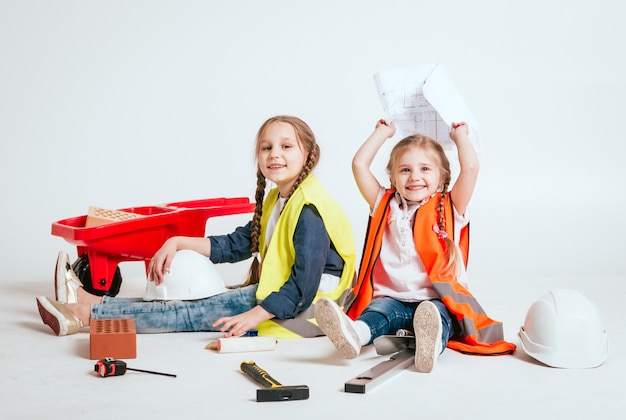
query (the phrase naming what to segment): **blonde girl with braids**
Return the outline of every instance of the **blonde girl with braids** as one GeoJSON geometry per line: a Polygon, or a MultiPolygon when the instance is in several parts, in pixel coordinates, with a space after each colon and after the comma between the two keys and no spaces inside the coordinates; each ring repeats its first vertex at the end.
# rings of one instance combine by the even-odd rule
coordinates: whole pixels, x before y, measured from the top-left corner
{"type": "Polygon", "coordinates": [[[379,119],[374,131],[355,154],[352,164],[353,173],[360,192],[369,206],[373,218],[381,219],[379,225],[369,224],[360,272],[357,299],[345,315],[333,301],[321,300],[316,307],[316,318],[320,327],[345,358],[354,358],[360,353],[361,347],[372,343],[378,337],[406,330],[414,332],[416,349],[415,364],[419,372],[430,372],[449,340],[459,333],[459,326],[433,286],[431,279],[433,274],[423,256],[438,251],[444,260],[436,268],[437,276],[451,276],[467,288],[467,282],[462,253],[458,245],[461,230],[468,225],[467,208],[478,176],[479,164],[477,156],[468,136],[468,126],[465,122],[452,123],[450,137],[456,145],[461,170],[452,189],[450,162],[440,144],[427,136],[415,135],[404,138],[393,147],[387,167],[391,188],[383,187],[369,168],[382,145],[395,134],[395,125],[379,119]],[[433,242],[427,242],[424,232],[416,230],[416,214],[423,218],[429,208],[428,230],[425,234],[434,236],[433,242]],[[446,219],[444,207],[449,200],[452,204],[452,220],[446,219]],[[426,249],[431,244],[442,251],[426,249]]]}
{"type": "Polygon", "coordinates": [[[204,238],[176,236],[167,240],[151,259],[148,269],[148,280],[160,285],[178,251],[191,250],[207,257],[214,263],[235,262],[254,257],[249,278],[243,285],[207,298],[189,301],[145,301],[137,299],[94,296],[84,291],[68,263],[64,279],[55,279],[59,300],[50,300],[42,296],[37,298],[38,308],[43,321],[58,335],[71,334],[88,325],[91,319],[134,318],[137,333],[155,333],[185,331],[208,331],[223,332],[226,337],[241,335],[252,329],[259,329],[259,334],[285,338],[313,337],[323,334],[314,322],[313,305],[322,296],[342,306],[353,300],[356,258],[352,230],[347,216],[312,172],[320,159],[320,149],[309,126],[299,118],[291,116],[275,116],[264,122],[257,134],[255,150],[257,169],[256,207],[252,221],[229,234],[204,238]],[[267,183],[274,184],[266,194],[267,183]]]}

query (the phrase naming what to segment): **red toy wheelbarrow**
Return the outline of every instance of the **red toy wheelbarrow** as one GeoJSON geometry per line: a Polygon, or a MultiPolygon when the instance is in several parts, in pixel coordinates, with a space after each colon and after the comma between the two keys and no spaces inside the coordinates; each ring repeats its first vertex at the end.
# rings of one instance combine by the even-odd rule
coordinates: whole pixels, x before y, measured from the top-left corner
{"type": "Polygon", "coordinates": [[[111,293],[115,273],[120,262],[129,261],[145,261],[146,272],[150,260],[166,240],[173,236],[192,236],[201,237],[205,235],[206,223],[209,218],[214,217],[254,212],[254,204],[246,197],[237,197],[233,198],[215,198],[169,203],[157,206],[132,207],[118,210],[121,212],[130,213],[137,216],[126,220],[115,221],[95,226],[86,226],[88,216],[86,215],[65,219],[52,223],[51,235],[59,236],[77,247],[78,256],[87,255],[91,274],[91,290],[100,295],[108,294],[113,295],[117,294],[117,290],[111,293]]]}

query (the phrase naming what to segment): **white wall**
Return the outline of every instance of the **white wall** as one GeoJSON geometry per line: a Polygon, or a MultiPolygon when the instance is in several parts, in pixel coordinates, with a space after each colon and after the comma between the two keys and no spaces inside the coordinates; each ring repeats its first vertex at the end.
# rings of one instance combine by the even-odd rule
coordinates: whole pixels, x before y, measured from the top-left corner
{"type": "MultiPolygon", "coordinates": [[[[0,166],[2,277],[28,280],[51,278],[57,251],[63,248],[75,256],[74,247],[49,232],[53,221],[85,214],[89,205],[117,208],[210,197],[253,196],[255,182],[251,151],[257,127],[269,116],[282,113],[298,115],[311,125],[323,150],[318,175],[350,215],[360,251],[368,210],[354,185],[350,169],[351,157],[382,114],[371,75],[377,70],[441,62],[481,125],[482,171],[472,204],[472,250],[469,275],[476,281],[489,277],[502,282],[529,276],[557,278],[623,276],[626,268],[622,252],[625,229],[620,217],[625,198],[620,184],[626,179],[623,159],[626,149],[623,122],[626,82],[624,6],[620,0],[582,1],[536,0],[521,2],[495,0],[411,1],[186,1],[56,1],[4,0],[0,2],[0,132],[3,159],[0,166]]],[[[231,226],[215,226],[216,230],[230,230],[231,226]]]]}

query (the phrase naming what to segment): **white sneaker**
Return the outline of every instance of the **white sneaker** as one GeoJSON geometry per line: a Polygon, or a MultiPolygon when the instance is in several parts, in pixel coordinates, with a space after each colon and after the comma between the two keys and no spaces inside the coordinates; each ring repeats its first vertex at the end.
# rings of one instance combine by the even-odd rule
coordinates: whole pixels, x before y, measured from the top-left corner
{"type": "Polygon", "coordinates": [[[63,251],[60,251],[57,258],[54,281],[55,285],[55,299],[60,303],[78,303],[77,290],[83,285],[74,272],[71,266],[68,254],[63,251]]]}
{"type": "Polygon", "coordinates": [[[428,373],[432,371],[441,352],[442,332],[442,323],[440,314],[438,309],[431,301],[423,301],[418,306],[415,312],[413,322],[416,342],[415,361],[415,365],[418,372],[428,373]]]}
{"type": "Polygon", "coordinates": [[[348,359],[352,359],[358,356],[361,348],[360,344],[360,340],[351,320],[334,301],[326,297],[322,297],[315,303],[315,317],[320,328],[326,335],[341,354],[348,359]]]}

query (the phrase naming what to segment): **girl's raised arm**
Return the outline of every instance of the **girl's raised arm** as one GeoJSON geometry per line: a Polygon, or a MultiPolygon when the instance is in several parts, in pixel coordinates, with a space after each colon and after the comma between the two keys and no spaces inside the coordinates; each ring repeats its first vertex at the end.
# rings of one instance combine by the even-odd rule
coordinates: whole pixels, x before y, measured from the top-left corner
{"type": "Polygon", "coordinates": [[[352,161],[352,168],[354,177],[360,192],[363,197],[369,205],[370,209],[374,207],[377,196],[380,189],[381,185],[370,169],[371,164],[376,154],[387,139],[394,136],[396,130],[393,121],[389,125],[382,119],[376,123],[375,131],[369,136],[356,153],[352,161]]]}
{"type": "Polygon", "coordinates": [[[460,167],[460,173],[455,183],[450,192],[451,197],[455,207],[459,214],[464,215],[474,190],[479,171],[479,161],[475,150],[469,138],[469,130],[466,122],[454,123],[453,121],[450,133],[450,137],[455,143],[457,148],[460,167]]]}

